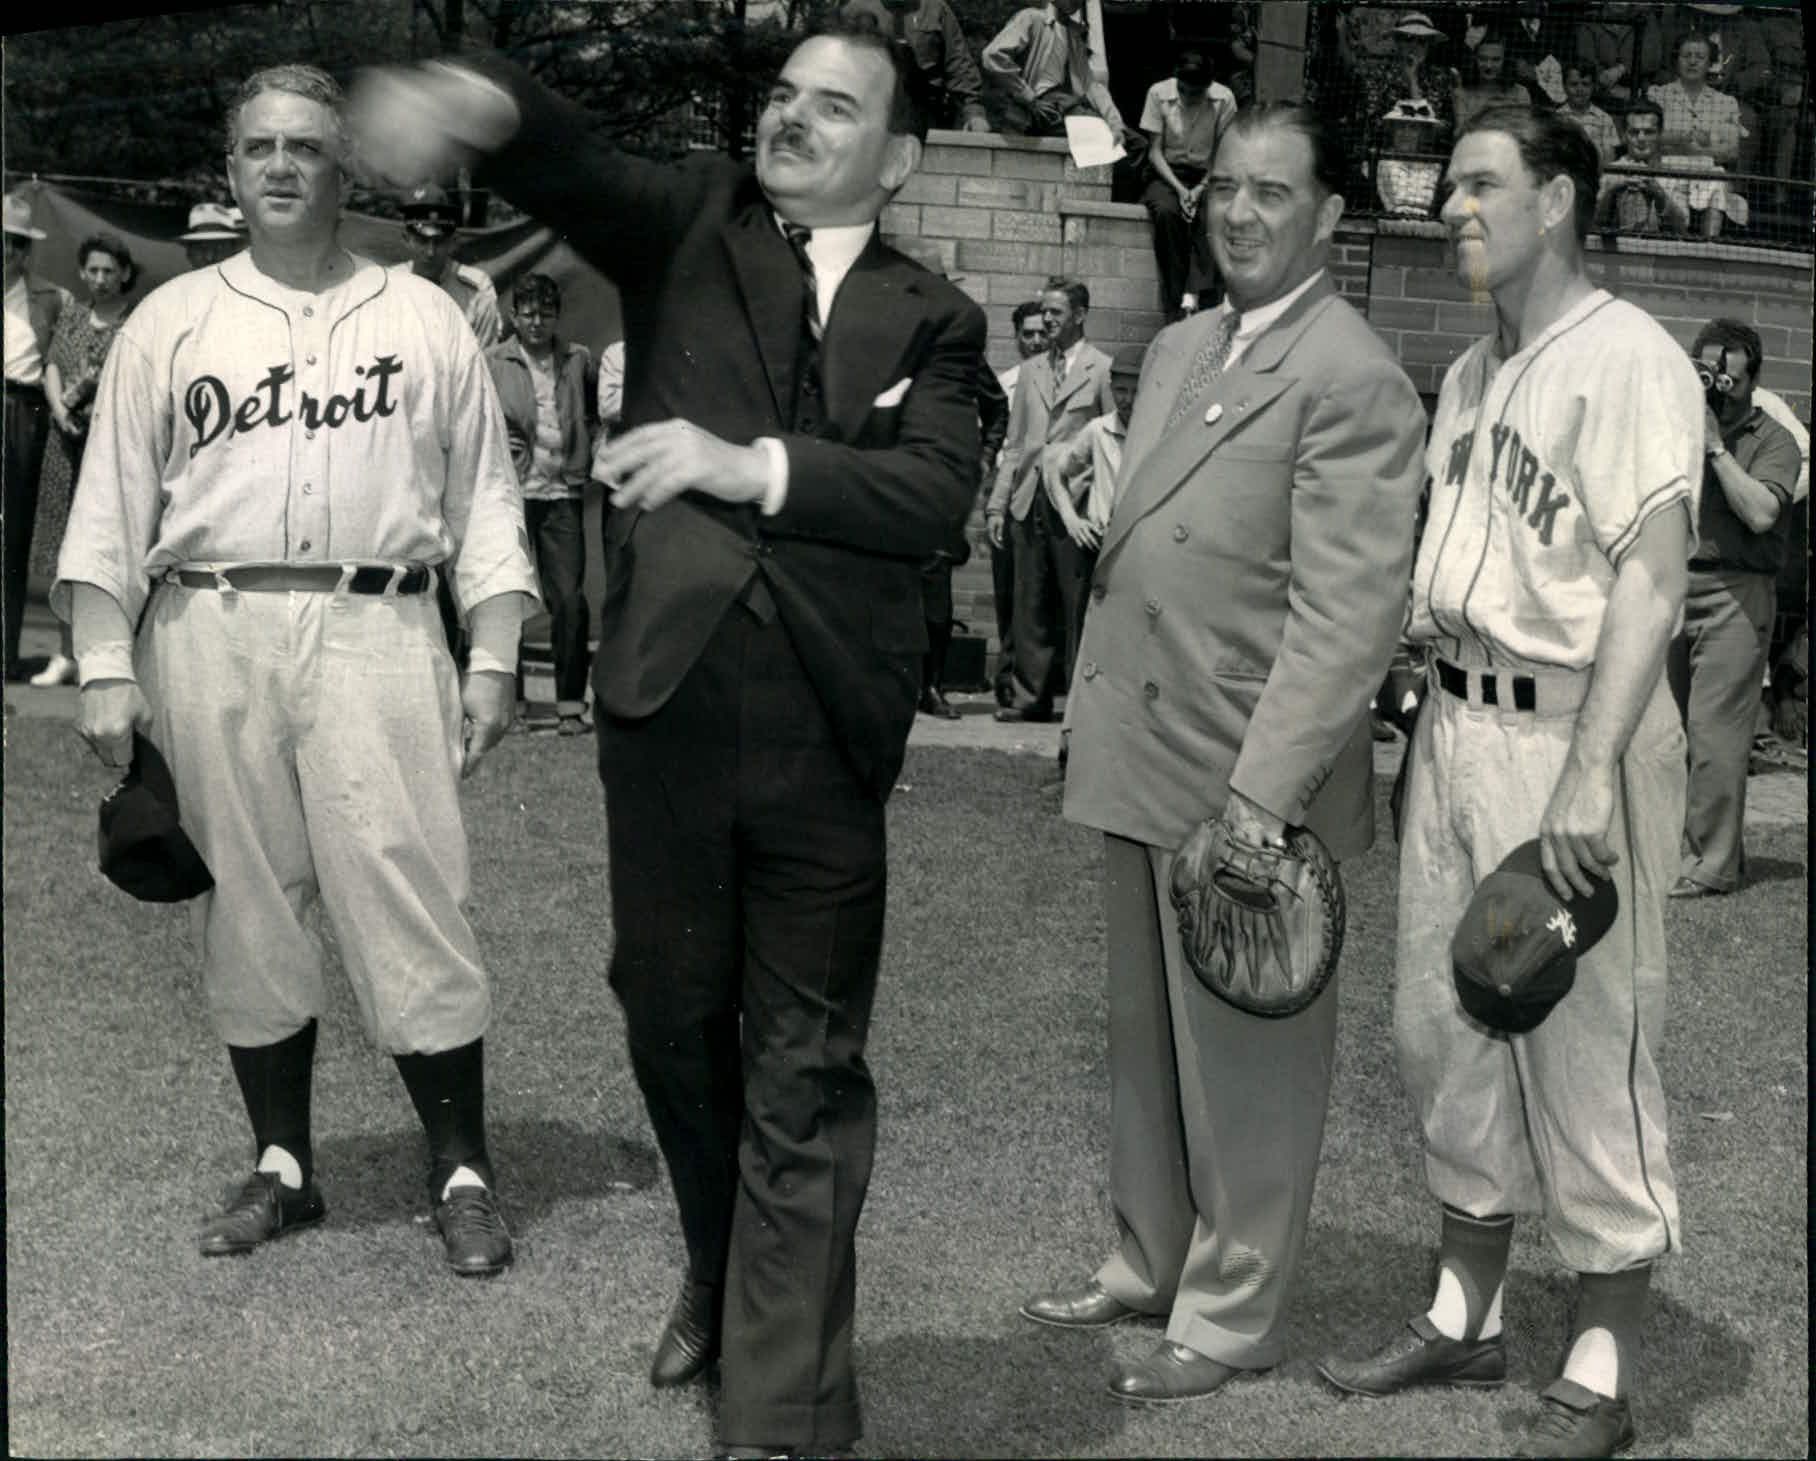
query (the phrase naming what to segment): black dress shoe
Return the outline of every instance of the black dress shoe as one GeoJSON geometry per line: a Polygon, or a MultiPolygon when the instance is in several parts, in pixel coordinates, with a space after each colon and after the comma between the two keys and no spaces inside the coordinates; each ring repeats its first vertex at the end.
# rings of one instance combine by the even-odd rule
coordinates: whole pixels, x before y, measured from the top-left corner
{"type": "Polygon", "coordinates": [[[918,707],[921,712],[943,719],[956,720],[960,718],[960,713],[937,689],[927,689],[921,696],[918,707]]]}
{"type": "Polygon", "coordinates": [[[1025,1317],[1039,1323],[1065,1328],[1080,1329],[1102,1328],[1136,1316],[1140,1312],[1109,1295],[1094,1278],[1079,1288],[1055,1291],[1032,1299],[1022,1305],[1019,1312],[1025,1317]]]}
{"type": "Polygon", "coordinates": [[[1055,718],[1052,711],[1029,707],[1017,707],[1012,705],[1000,708],[993,713],[995,721],[1008,724],[1029,723],[1049,723],[1055,718]]]}
{"type": "Polygon", "coordinates": [[[1120,1401],[1144,1404],[1173,1404],[1211,1395],[1241,1372],[1180,1344],[1168,1341],[1161,1344],[1145,1359],[1119,1368],[1110,1381],[1110,1393],[1120,1401]]]}
{"type": "Polygon", "coordinates": [[[1603,1396],[1575,1382],[1560,1378],[1542,1393],[1543,1410],[1515,1454],[1522,1457],[1609,1457],[1633,1444],[1636,1437],[1629,1401],[1624,1397],[1616,1399],[1603,1396]]]}
{"type": "Polygon", "coordinates": [[[262,1243],[290,1231],[319,1222],[325,1215],[325,1204],[319,1188],[312,1181],[300,1189],[287,1188],[275,1173],[254,1171],[224,1211],[205,1224],[200,1241],[201,1256],[229,1256],[247,1253],[262,1243]]]}
{"type": "Polygon", "coordinates": [[[512,1262],[513,1251],[511,1239],[493,1193],[487,1188],[479,1186],[457,1186],[434,1209],[434,1220],[443,1238],[447,1264],[457,1274],[463,1276],[488,1276],[500,1272],[512,1262]]]}
{"type": "Polygon", "coordinates": [[[657,1345],[650,1373],[650,1383],[657,1388],[669,1388],[686,1384],[703,1373],[718,1356],[720,1347],[721,1294],[720,1287],[690,1280],[685,1283],[657,1345]]]}
{"type": "Polygon", "coordinates": [[[1411,1319],[1398,1337],[1373,1355],[1358,1361],[1331,1356],[1316,1362],[1316,1369],[1331,1383],[1347,1393],[1382,1398],[1418,1385],[1448,1385],[1484,1388],[1500,1387],[1506,1380],[1505,1340],[1499,1335],[1483,1341],[1452,1340],[1440,1334],[1424,1314],[1411,1319]]]}

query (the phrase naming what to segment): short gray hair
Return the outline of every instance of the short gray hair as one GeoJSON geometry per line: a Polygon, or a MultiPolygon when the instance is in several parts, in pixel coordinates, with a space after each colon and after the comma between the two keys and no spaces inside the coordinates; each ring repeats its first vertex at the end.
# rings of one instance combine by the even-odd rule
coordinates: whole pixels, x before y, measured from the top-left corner
{"type": "Polygon", "coordinates": [[[290,93],[321,104],[333,115],[343,154],[348,151],[349,136],[345,118],[346,94],[338,82],[326,72],[314,66],[297,63],[288,63],[265,68],[253,73],[241,84],[228,104],[224,121],[227,150],[230,154],[238,144],[240,114],[245,106],[261,94],[268,92],[290,93]]]}

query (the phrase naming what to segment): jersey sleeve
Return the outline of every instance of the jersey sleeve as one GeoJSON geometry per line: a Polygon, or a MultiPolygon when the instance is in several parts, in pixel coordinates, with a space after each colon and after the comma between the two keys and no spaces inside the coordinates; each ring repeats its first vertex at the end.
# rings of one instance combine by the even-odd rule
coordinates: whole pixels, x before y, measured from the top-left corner
{"type": "Polygon", "coordinates": [[[497,594],[515,592],[527,595],[526,614],[540,601],[525,528],[522,500],[511,458],[503,412],[485,360],[470,329],[452,329],[447,368],[448,445],[442,504],[443,516],[455,544],[451,564],[453,596],[463,617],[475,605],[497,594]]]}
{"type": "Polygon", "coordinates": [[[1683,502],[1693,533],[1702,481],[1701,463],[1705,405],[1699,381],[1687,355],[1659,331],[1657,342],[1630,336],[1618,344],[1611,341],[1592,378],[1580,385],[1582,418],[1576,452],[1583,513],[1609,562],[1618,565],[1651,515],[1674,503],[1683,502]]]}
{"type": "Polygon", "coordinates": [[[118,602],[129,623],[136,625],[152,587],[146,566],[160,516],[164,470],[171,446],[172,426],[164,373],[137,336],[127,329],[116,338],[102,370],[81,470],[61,547],[51,597],[52,609],[67,622],[70,617],[71,585],[80,581],[98,586],[118,602]]]}

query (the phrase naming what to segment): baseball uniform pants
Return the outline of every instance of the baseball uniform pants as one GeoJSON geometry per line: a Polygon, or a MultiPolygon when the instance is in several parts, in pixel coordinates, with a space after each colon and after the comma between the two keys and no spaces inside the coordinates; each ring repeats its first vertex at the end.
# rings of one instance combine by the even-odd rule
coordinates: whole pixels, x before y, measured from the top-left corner
{"type": "Polygon", "coordinates": [[[285,1039],[325,1010],[321,949],[309,916],[318,899],[329,918],[370,1039],[391,1054],[429,1054],[465,1045],[483,1035],[490,1017],[489,983],[463,906],[468,892],[467,846],[457,798],[463,713],[433,594],[362,596],[332,592],[225,592],[166,582],[156,590],[139,636],[136,671],[155,716],[151,735],[172,768],[185,827],[209,866],[217,886],[192,904],[209,1010],[220,1037],[231,1046],[263,1046],[285,1039]]]}
{"type": "Polygon", "coordinates": [[[1684,719],[1688,741],[1689,779],[1679,874],[1723,893],[1739,887],[1743,874],[1743,829],[1749,756],[1759,717],[1764,676],[1776,602],[1773,576],[1761,573],[1692,570],[1685,601],[1683,631],[1671,648],[1672,687],[1684,719]]]}
{"type": "Polygon", "coordinates": [[[1103,1289],[1122,1302],[1146,1313],[1170,1315],[1166,1338],[1235,1368],[1265,1369],[1282,1358],[1285,1309],[1304,1244],[1327,1107],[1338,1007],[1335,979],[1311,1007],[1290,1019],[1265,1019],[1233,1009],[1202,988],[1186,964],[1168,891],[1173,852],[1110,835],[1104,840],[1112,1128],[1110,1182],[1119,1246],[1096,1276],[1103,1289]]]}
{"type": "Polygon", "coordinates": [[[1452,977],[1451,939],[1477,885],[1518,845],[1534,838],[1571,744],[1587,675],[1539,674],[1536,710],[1482,704],[1481,676],[1470,671],[1467,702],[1432,684],[1412,742],[1400,856],[1395,1027],[1400,1066],[1424,1127],[1427,1182],[1437,1199],[1473,1217],[1540,1213],[1560,1259],[1575,1272],[1619,1272],[1679,1247],[1676,1189],[1666,1151],[1666,1104],[1654,1058],[1663,1034],[1666,987],[1664,901],[1675,876],[1685,792],[1683,733],[1662,675],[1619,767],[1610,835],[1620,910],[1612,929],[1579,963],[1574,987],[1536,1030],[1503,1036],[1470,1021],[1462,1011],[1452,977]]]}

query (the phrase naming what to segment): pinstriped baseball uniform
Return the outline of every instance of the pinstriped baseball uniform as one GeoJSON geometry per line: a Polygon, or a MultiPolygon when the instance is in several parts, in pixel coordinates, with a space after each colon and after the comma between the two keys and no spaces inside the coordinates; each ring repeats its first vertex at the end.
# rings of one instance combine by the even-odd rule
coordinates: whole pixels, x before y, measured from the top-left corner
{"type": "Polygon", "coordinates": [[[71,582],[99,585],[138,623],[135,670],[155,716],[151,735],[173,769],[186,827],[215,875],[216,889],[194,904],[207,1000],[220,1035],[232,1046],[264,1046],[288,1037],[324,1008],[319,949],[308,915],[320,896],[372,1038],[391,1053],[432,1053],[477,1039],[490,1017],[487,979],[464,911],[468,864],[458,801],[462,709],[432,593],[238,592],[183,586],[166,574],[178,565],[424,563],[447,571],[462,612],[498,593],[536,593],[501,413],[474,334],[444,291],[355,257],[349,278],[319,293],[294,290],[262,274],[247,252],[154,290],[121,331],[101,379],[88,448],[52,599],[67,617],[71,582]]]}
{"type": "Polygon", "coordinates": [[[1597,290],[1511,359],[1498,360],[1493,336],[1472,347],[1446,374],[1428,450],[1431,505],[1414,572],[1408,638],[1469,673],[1467,700],[1434,685],[1413,741],[1402,842],[1395,1019],[1400,1062],[1424,1124],[1428,1184],[1438,1199],[1474,1216],[1540,1212],[1562,1261],[1579,1272],[1619,1272],[1678,1246],[1677,1195],[1665,1148],[1665,1103],[1654,1056],[1662,1036],[1666,986],[1663,902],[1676,873],[1685,794],[1684,738],[1662,674],[1620,765],[1612,830],[1620,913],[1613,930],[1580,962],[1575,988],[1539,1028],[1523,1036],[1497,1037],[1463,1016],[1451,978],[1450,939],[1478,881],[1536,831],[1569,750],[1616,571],[1654,513],[1684,511],[1695,524],[1704,410],[1699,382],[1683,350],[1644,312],[1597,290]],[[1515,705],[1512,676],[1533,680],[1532,709],[1515,705]],[[1487,705],[1482,670],[1497,674],[1497,704],[1487,705]]]}

